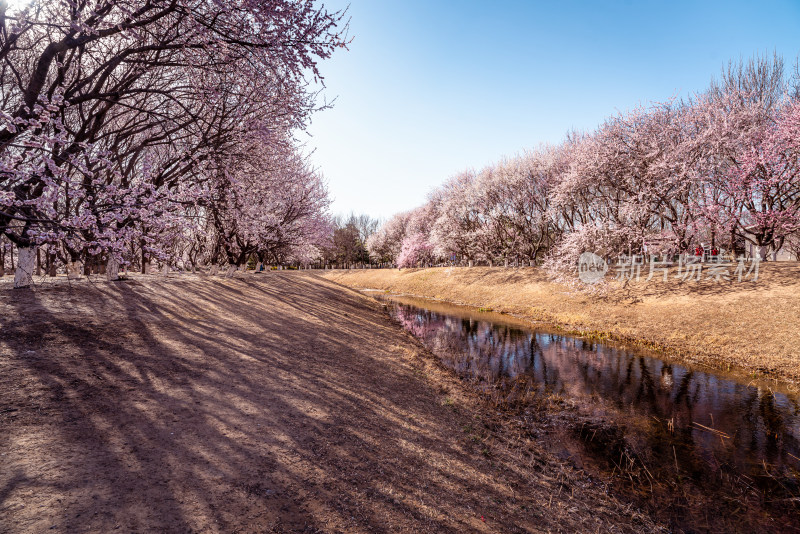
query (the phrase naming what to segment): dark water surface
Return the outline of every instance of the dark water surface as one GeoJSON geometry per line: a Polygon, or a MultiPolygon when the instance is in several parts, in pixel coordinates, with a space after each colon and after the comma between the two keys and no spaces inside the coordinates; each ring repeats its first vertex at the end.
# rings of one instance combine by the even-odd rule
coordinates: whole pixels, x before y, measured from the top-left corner
{"type": "Polygon", "coordinates": [[[750,481],[765,477],[794,481],[787,490],[794,495],[800,464],[800,402],[797,395],[773,382],[750,382],[673,363],[642,352],[564,335],[538,331],[509,316],[423,299],[371,293],[389,306],[390,314],[420,340],[449,367],[484,388],[505,381],[521,382],[541,395],[556,395],[576,403],[584,413],[613,418],[624,425],[627,433],[650,451],[649,457],[668,465],[680,463],[684,470],[734,474],[750,481]]]}

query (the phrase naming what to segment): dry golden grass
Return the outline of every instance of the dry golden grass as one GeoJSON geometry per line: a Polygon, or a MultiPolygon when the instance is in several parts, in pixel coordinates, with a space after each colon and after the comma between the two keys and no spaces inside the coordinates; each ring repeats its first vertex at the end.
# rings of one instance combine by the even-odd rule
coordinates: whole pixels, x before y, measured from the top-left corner
{"type": "Polygon", "coordinates": [[[666,283],[658,276],[648,283],[645,279],[625,286],[618,282],[611,282],[604,294],[588,295],[553,282],[540,269],[470,268],[452,268],[330,271],[323,276],[349,287],[379,289],[437,299],[516,314],[533,321],[545,322],[575,333],[639,344],[660,350],[683,361],[747,375],[782,379],[795,384],[800,383],[800,349],[796,340],[800,329],[800,263],[762,264],[758,281],[680,281],[671,275],[666,283]]]}

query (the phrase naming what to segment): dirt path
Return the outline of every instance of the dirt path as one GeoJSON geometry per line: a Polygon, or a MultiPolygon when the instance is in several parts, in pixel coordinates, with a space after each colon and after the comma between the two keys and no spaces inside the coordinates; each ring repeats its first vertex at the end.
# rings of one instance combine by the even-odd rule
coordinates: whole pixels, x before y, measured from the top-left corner
{"type": "Polygon", "coordinates": [[[470,407],[471,397],[434,366],[417,343],[392,322],[376,303],[333,283],[303,273],[268,273],[227,280],[182,275],[166,280],[145,276],[118,283],[61,283],[31,291],[0,288],[0,532],[297,532],[634,531],[652,530],[651,523],[606,495],[602,488],[537,452],[536,446],[484,426],[470,407]]]}

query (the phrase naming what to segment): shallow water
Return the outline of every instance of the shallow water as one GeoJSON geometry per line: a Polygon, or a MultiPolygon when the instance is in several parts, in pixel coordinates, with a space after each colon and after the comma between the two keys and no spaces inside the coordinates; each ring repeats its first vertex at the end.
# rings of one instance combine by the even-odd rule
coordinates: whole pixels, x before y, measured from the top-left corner
{"type": "Polygon", "coordinates": [[[484,388],[504,382],[523,383],[538,394],[559,396],[578,404],[583,413],[612,418],[623,425],[629,437],[648,450],[648,457],[667,465],[680,462],[682,471],[701,477],[711,474],[731,474],[750,480],[777,475],[784,480],[795,480],[800,469],[800,402],[796,395],[770,382],[747,382],[711,372],[676,364],[642,352],[574,337],[536,330],[508,316],[425,299],[373,294],[388,305],[391,315],[420,340],[449,367],[484,388]]]}

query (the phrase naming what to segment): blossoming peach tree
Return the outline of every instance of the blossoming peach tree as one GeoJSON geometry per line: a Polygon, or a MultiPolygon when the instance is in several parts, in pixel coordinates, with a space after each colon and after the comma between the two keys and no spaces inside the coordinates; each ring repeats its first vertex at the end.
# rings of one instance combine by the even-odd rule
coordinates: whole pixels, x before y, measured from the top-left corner
{"type": "MultiPolygon", "coordinates": [[[[324,218],[324,192],[315,173],[292,171],[292,187],[283,188],[286,172],[263,168],[265,180],[252,179],[249,199],[241,199],[233,216],[229,195],[218,196],[221,175],[233,189],[239,170],[225,167],[248,161],[237,156],[240,146],[258,147],[259,156],[271,161],[284,157],[296,170],[296,147],[285,148],[295,129],[303,128],[315,106],[306,78],[319,76],[317,63],[345,44],[344,13],[330,13],[310,0],[236,0],[225,2],[206,0],[35,0],[19,8],[0,8],[0,236],[19,248],[15,287],[30,285],[37,247],[46,243],[72,265],[82,258],[103,256],[112,268],[131,261],[130,250],[139,249],[143,261],[157,257],[167,262],[177,236],[191,236],[197,217],[206,218],[223,203],[229,215],[240,219],[239,229],[249,225],[245,222],[270,218],[273,232],[284,221],[296,234],[299,217],[286,215],[285,200],[272,205],[265,200],[278,190],[315,197],[316,219],[324,218]],[[257,211],[276,208],[279,214],[257,211]]],[[[301,237],[286,242],[308,244],[301,237]]]]}

